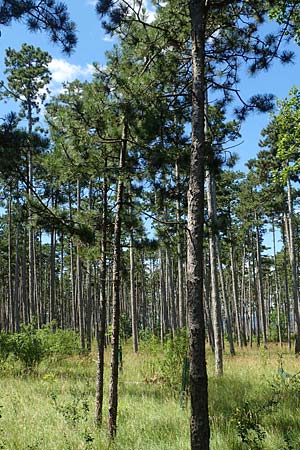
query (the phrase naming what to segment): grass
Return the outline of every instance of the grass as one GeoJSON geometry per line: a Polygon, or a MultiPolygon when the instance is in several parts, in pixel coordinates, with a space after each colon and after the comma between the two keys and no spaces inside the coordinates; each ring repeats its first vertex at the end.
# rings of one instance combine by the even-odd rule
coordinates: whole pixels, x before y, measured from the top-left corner
{"type": "MultiPolygon", "coordinates": [[[[9,363],[2,368],[0,390],[0,449],[13,450],[189,450],[189,407],[182,409],[174,389],[166,388],[165,379],[166,373],[161,370],[165,363],[162,347],[153,345],[150,351],[145,348],[137,355],[133,355],[128,344],[123,351],[124,368],[120,373],[119,397],[118,433],[114,444],[107,438],[105,422],[102,431],[96,428],[93,422],[96,366],[95,353],[88,357],[73,356],[63,359],[47,359],[31,374],[22,374],[21,368],[16,364],[9,363]]],[[[297,376],[284,380],[277,376],[279,348],[271,346],[269,350],[249,349],[239,351],[236,357],[225,355],[224,361],[225,373],[223,378],[215,378],[213,371],[213,356],[208,349],[209,390],[212,450],[242,450],[246,449],[283,450],[298,450],[300,446],[300,380],[297,376]]],[[[284,350],[283,364],[286,371],[295,375],[299,370],[299,360],[284,350]]],[[[106,387],[108,384],[109,360],[106,364],[106,387]]],[[[105,420],[107,416],[107,402],[104,413],[105,420]]]]}

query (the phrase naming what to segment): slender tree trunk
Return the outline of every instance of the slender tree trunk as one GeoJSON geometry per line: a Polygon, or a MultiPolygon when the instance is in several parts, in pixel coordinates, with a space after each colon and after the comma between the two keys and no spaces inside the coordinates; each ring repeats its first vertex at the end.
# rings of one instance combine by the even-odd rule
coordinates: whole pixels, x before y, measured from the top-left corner
{"type": "Polygon", "coordinates": [[[234,254],[234,249],[232,239],[231,237],[230,250],[231,269],[232,281],[233,303],[235,319],[236,331],[237,335],[238,345],[241,349],[242,345],[241,335],[240,318],[239,303],[238,288],[237,283],[236,268],[234,254]]]}
{"type": "Polygon", "coordinates": [[[165,278],[167,283],[166,288],[166,294],[168,306],[168,309],[170,313],[170,319],[172,334],[174,337],[177,326],[176,317],[175,305],[174,284],[172,267],[172,263],[169,244],[166,249],[166,278],[165,278]]]}
{"type": "Polygon", "coordinates": [[[300,339],[299,334],[300,328],[299,305],[299,282],[298,277],[299,277],[296,257],[295,248],[294,218],[294,212],[292,196],[290,179],[288,178],[287,182],[288,204],[288,218],[289,240],[289,250],[290,262],[292,274],[293,295],[294,305],[294,316],[295,328],[294,332],[295,340],[295,354],[300,354],[300,339]]]}
{"type": "MultiPolygon", "coordinates": [[[[86,334],[87,347],[87,351],[89,354],[91,350],[92,338],[92,289],[91,284],[92,278],[91,274],[92,270],[92,266],[89,260],[87,263],[86,292],[86,318],[85,322],[86,334]]],[[[92,203],[93,189],[92,180],[89,183],[89,211],[92,212],[92,203]]]]}
{"type": "Polygon", "coordinates": [[[12,190],[10,185],[10,188],[8,202],[8,279],[9,311],[10,311],[9,318],[9,330],[14,333],[15,329],[15,310],[13,290],[12,263],[12,190]]]}
{"type": "Polygon", "coordinates": [[[258,291],[257,282],[256,265],[254,253],[255,253],[253,239],[251,241],[251,246],[252,250],[251,254],[252,262],[252,266],[253,280],[254,288],[255,306],[256,326],[255,333],[256,331],[257,343],[258,348],[260,345],[260,327],[261,329],[260,322],[259,306],[258,291]]]}
{"type": "MultiPolygon", "coordinates": [[[[258,300],[260,319],[263,342],[264,348],[267,348],[266,321],[265,306],[264,298],[263,283],[262,276],[261,257],[259,228],[256,224],[255,230],[256,228],[256,276],[258,296],[258,300]]],[[[255,211],[255,220],[257,220],[257,216],[255,211]]]]}
{"type": "Polygon", "coordinates": [[[224,274],[221,260],[220,247],[218,236],[217,237],[217,254],[219,270],[221,286],[222,293],[224,305],[225,314],[226,322],[226,327],[228,335],[228,339],[230,348],[230,352],[233,357],[235,355],[235,351],[233,337],[231,322],[231,317],[229,303],[225,285],[224,274]]]}
{"type": "Polygon", "coordinates": [[[286,235],[284,227],[284,223],[282,223],[282,237],[284,256],[283,262],[284,268],[284,281],[285,303],[285,309],[287,325],[287,331],[288,347],[290,351],[291,349],[291,323],[290,302],[290,296],[288,282],[287,260],[287,254],[286,235]]]}
{"type": "Polygon", "coordinates": [[[216,209],[215,186],[213,176],[210,170],[207,170],[206,176],[207,186],[207,199],[208,211],[209,233],[209,248],[210,268],[211,290],[211,297],[212,311],[214,335],[214,345],[215,367],[215,373],[218,377],[223,375],[223,360],[222,339],[221,316],[221,309],[219,291],[218,271],[217,262],[217,236],[216,238],[217,231],[215,230],[216,224],[216,209]]]}
{"type": "Polygon", "coordinates": [[[15,248],[15,268],[14,281],[15,279],[14,286],[14,311],[15,323],[15,327],[14,332],[18,332],[20,328],[20,316],[19,303],[20,305],[19,298],[19,293],[20,295],[19,289],[20,285],[19,280],[20,275],[19,271],[19,251],[20,253],[19,244],[19,227],[18,223],[16,227],[15,248]]]}
{"type": "MultiPolygon", "coordinates": [[[[79,329],[80,341],[81,351],[84,352],[85,350],[85,344],[84,309],[83,301],[82,278],[82,264],[80,254],[80,243],[78,240],[77,247],[76,263],[77,275],[77,284],[76,288],[77,292],[77,297],[79,324],[79,329]]],[[[80,181],[78,178],[77,183],[77,213],[80,214],[81,204],[81,190],[80,181]]]]}
{"type": "Polygon", "coordinates": [[[119,343],[120,321],[120,274],[121,252],[121,228],[122,224],[121,215],[123,207],[123,197],[124,187],[123,172],[125,165],[127,146],[127,133],[128,127],[126,121],[124,121],[122,136],[122,142],[120,154],[119,172],[120,174],[118,181],[117,196],[116,203],[117,203],[115,216],[114,233],[113,269],[113,288],[112,311],[112,342],[111,365],[111,370],[109,390],[109,401],[108,424],[108,428],[109,434],[112,439],[115,437],[117,428],[118,391],[118,361],[119,343]]]}
{"type": "Polygon", "coordinates": [[[165,273],[164,266],[164,261],[162,248],[160,246],[159,252],[160,258],[160,338],[162,343],[163,343],[165,334],[169,327],[168,320],[167,312],[166,291],[165,273]]]}
{"type": "Polygon", "coordinates": [[[190,355],[190,382],[191,404],[190,434],[191,438],[191,450],[209,450],[210,431],[208,415],[208,405],[207,376],[205,352],[205,332],[203,286],[203,233],[204,211],[204,169],[205,145],[205,40],[207,13],[205,0],[190,0],[189,5],[192,30],[192,136],[190,170],[188,197],[187,241],[187,294],[190,355]]]}
{"type": "Polygon", "coordinates": [[[64,233],[61,233],[60,242],[61,240],[60,259],[60,283],[59,287],[60,295],[60,325],[61,329],[64,329],[66,324],[68,323],[67,310],[67,305],[65,305],[64,292],[64,239],[64,233]]]}
{"type": "Polygon", "coordinates": [[[180,182],[179,171],[178,159],[177,158],[175,168],[175,174],[177,187],[176,210],[177,232],[177,265],[178,287],[178,291],[179,321],[179,327],[182,328],[186,326],[186,312],[184,291],[183,284],[183,245],[182,240],[183,238],[181,230],[181,215],[180,194],[180,190],[179,186],[180,182]]]}
{"type": "Polygon", "coordinates": [[[55,272],[55,268],[56,260],[55,262],[56,246],[56,230],[52,229],[51,233],[50,254],[50,299],[49,318],[51,323],[57,319],[56,314],[56,286],[55,279],[56,275],[55,272]]]}
{"type": "MultiPolygon", "coordinates": [[[[106,177],[104,177],[103,186],[103,199],[102,222],[101,258],[100,279],[101,298],[100,299],[100,317],[99,326],[97,320],[97,338],[98,352],[97,367],[96,390],[95,415],[95,421],[98,426],[102,426],[103,412],[103,403],[104,381],[104,353],[106,342],[105,333],[106,335],[107,297],[107,291],[106,287],[107,279],[107,227],[108,189],[108,185],[106,177]]],[[[107,167],[107,158],[105,158],[105,170],[107,167]]]]}
{"type": "Polygon", "coordinates": [[[273,253],[274,271],[275,291],[276,311],[277,325],[278,337],[278,341],[281,348],[282,346],[282,336],[280,311],[281,307],[281,295],[279,287],[278,274],[277,264],[276,251],[276,240],[275,231],[274,218],[272,221],[272,227],[273,249],[273,253]]]}
{"type": "Polygon", "coordinates": [[[130,287],[131,309],[131,319],[132,329],[133,349],[134,353],[138,353],[138,336],[137,315],[136,294],[135,283],[135,279],[134,275],[135,271],[134,250],[133,230],[131,230],[130,235],[130,287]]]}
{"type": "Polygon", "coordinates": [[[27,278],[26,257],[26,246],[27,242],[26,235],[26,230],[24,230],[23,248],[22,251],[22,271],[21,275],[22,281],[22,322],[26,324],[28,324],[29,320],[29,306],[28,301],[27,282],[27,278]]]}

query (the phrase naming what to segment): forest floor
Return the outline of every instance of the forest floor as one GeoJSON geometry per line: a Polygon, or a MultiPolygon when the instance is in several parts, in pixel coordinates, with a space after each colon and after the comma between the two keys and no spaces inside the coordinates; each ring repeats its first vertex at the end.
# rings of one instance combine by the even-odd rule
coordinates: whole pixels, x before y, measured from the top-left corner
{"type": "MultiPolygon", "coordinates": [[[[123,350],[123,368],[120,373],[118,432],[115,442],[110,444],[106,433],[107,391],[105,395],[104,423],[102,431],[96,428],[93,421],[95,389],[96,353],[84,357],[74,356],[62,359],[45,359],[34,372],[26,375],[16,363],[7,362],[1,369],[0,398],[0,449],[11,450],[174,450],[189,450],[189,405],[180,405],[180,371],[172,359],[175,352],[166,351],[159,345],[143,345],[138,355],[133,354],[128,343],[123,350]]],[[[208,349],[209,394],[211,429],[211,450],[242,450],[246,449],[283,450],[300,450],[300,375],[300,360],[284,349],[272,344],[268,350],[254,348],[238,351],[235,357],[225,354],[224,361],[224,377],[216,378],[213,372],[213,356],[208,349]],[[285,378],[278,376],[279,354],[281,352],[284,370],[294,376],[285,378]]],[[[109,357],[107,352],[106,368],[106,386],[108,385],[109,357]]]]}

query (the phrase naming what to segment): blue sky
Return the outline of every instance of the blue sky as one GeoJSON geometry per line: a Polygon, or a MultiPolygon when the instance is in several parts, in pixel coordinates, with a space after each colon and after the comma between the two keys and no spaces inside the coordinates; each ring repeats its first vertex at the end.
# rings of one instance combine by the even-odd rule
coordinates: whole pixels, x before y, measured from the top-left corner
{"type": "MultiPolygon", "coordinates": [[[[5,53],[5,49],[9,46],[16,49],[20,48],[22,43],[26,42],[40,47],[49,52],[52,56],[51,70],[53,74],[53,80],[51,86],[54,92],[59,90],[62,81],[70,81],[75,78],[84,79],[90,79],[92,71],[92,62],[98,62],[105,65],[105,52],[111,48],[112,40],[104,34],[100,21],[95,12],[95,0],[66,0],[72,18],[78,26],[78,46],[72,55],[68,57],[62,53],[59,47],[49,42],[48,35],[41,33],[29,33],[23,24],[14,23],[9,27],[2,27],[0,41],[0,74],[3,70],[3,61],[5,53]]],[[[294,65],[282,66],[275,62],[269,71],[251,78],[245,73],[241,76],[240,94],[246,99],[257,93],[273,93],[279,98],[286,96],[293,85],[298,85],[300,78],[300,47],[293,46],[296,53],[294,65]]],[[[261,129],[268,123],[268,115],[252,113],[242,127],[242,144],[234,149],[240,156],[239,169],[243,169],[243,165],[249,158],[254,157],[258,149],[258,143],[261,129]]],[[[145,0],[145,5],[149,7],[150,1],[145,0]]],[[[0,106],[0,113],[3,114],[3,107],[0,106]]]]}

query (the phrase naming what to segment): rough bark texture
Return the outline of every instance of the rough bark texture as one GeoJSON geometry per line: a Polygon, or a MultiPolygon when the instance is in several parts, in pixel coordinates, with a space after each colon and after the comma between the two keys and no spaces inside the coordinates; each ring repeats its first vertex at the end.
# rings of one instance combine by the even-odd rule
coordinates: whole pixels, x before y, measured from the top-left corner
{"type": "Polygon", "coordinates": [[[108,432],[111,438],[114,438],[116,434],[117,424],[118,392],[118,361],[119,343],[120,321],[120,271],[121,249],[121,214],[123,206],[123,194],[124,188],[123,171],[125,163],[127,140],[127,126],[125,122],[123,132],[119,166],[120,170],[120,174],[118,182],[117,195],[117,204],[115,216],[114,233],[114,245],[113,268],[113,287],[112,310],[112,342],[111,365],[109,392],[108,432]]]}
{"type": "MultiPolygon", "coordinates": [[[[103,412],[102,414],[103,406],[104,374],[104,357],[106,325],[106,314],[107,294],[106,289],[107,267],[107,199],[108,185],[105,177],[103,184],[103,201],[102,224],[101,262],[101,266],[100,277],[101,289],[100,312],[99,330],[97,324],[97,336],[98,352],[97,369],[96,388],[95,419],[96,423],[100,426],[102,423],[103,412]]],[[[105,168],[107,165],[107,159],[105,159],[105,168]]]]}
{"type": "Polygon", "coordinates": [[[191,438],[191,450],[208,450],[210,433],[208,415],[207,373],[205,355],[205,333],[203,303],[203,231],[204,209],[204,167],[205,145],[204,115],[205,97],[205,41],[206,19],[206,2],[202,0],[191,0],[189,4],[192,29],[192,61],[193,69],[192,92],[192,137],[190,171],[188,195],[188,224],[187,247],[187,292],[190,357],[190,376],[191,410],[190,430],[191,438]]]}

